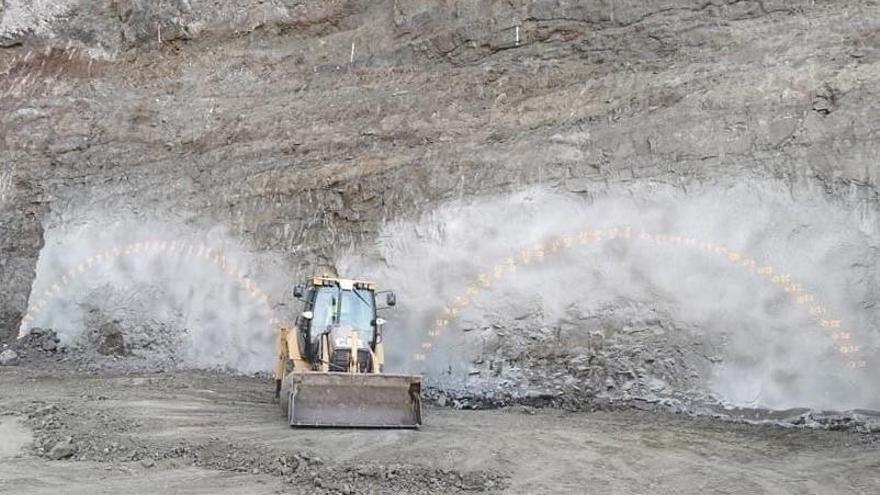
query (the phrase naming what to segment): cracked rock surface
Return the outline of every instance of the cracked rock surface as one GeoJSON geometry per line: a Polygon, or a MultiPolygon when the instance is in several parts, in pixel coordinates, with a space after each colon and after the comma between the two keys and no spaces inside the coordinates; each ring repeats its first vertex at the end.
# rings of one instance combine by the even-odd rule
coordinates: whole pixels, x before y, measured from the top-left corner
{"type": "MultiPolygon", "coordinates": [[[[107,355],[125,355],[129,346],[156,350],[178,344],[170,335],[218,335],[224,324],[261,333],[216,336],[217,348],[242,348],[242,353],[184,354],[199,364],[257,370],[271,353],[271,319],[289,320],[295,312],[287,298],[291,281],[313,271],[339,269],[342,255],[394,239],[382,229],[395,221],[416,221],[440,208],[538,186],[587,204],[616,194],[636,198],[675,188],[674,203],[743,186],[775,208],[810,213],[778,221],[768,214],[753,233],[780,232],[771,259],[798,262],[798,267],[834,267],[814,286],[836,295],[861,339],[854,366],[869,365],[877,343],[878,169],[880,98],[880,7],[874,1],[686,0],[616,1],[358,1],[221,3],[203,1],[119,2],[5,0],[0,15],[0,341],[9,342],[23,328],[51,328],[69,344],[117,321],[121,337],[101,337],[107,355]],[[815,249],[802,256],[799,233],[830,224],[811,209],[819,203],[846,213],[832,220],[850,229],[842,241],[806,237],[815,249]],[[163,293],[144,281],[150,273],[174,286],[163,293]],[[137,340],[151,329],[161,337],[156,344],[137,340]],[[220,272],[196,263],[195,259],[215,259],[220,272]],[[157,240],[180,246],[132,247],[157,240]],[[236,289],[241,276],[260,285],[236,289]],[[219,246],[209,255],[200,245],[219,246]]],[[[489,402],[504,394],[561,404],[600,400],[605,396],[686,400],[708,397],[707,372],[728,347],[681,313],[681,306],[651,308],[651,298],[629,295],[637,310],[623,318],[614,304],[582,308],[560,320],[537,317],[519,325],[502,318],[467,333],[492,347],[494,355],[469,361],[469,379],[448,385],[449,394],[475,384],[489,402]]],[[[402,260],[379,255],[358,266],[400,266],[402,260]]],[[[797,382],[788,368],[770,372],[776,383],[797,382]]],[[[733,202],[722,204],[733,216],[706,220],[722,227],[739,211],[733,202]]],[[[747,350],[737,349],[733,363],[751,367],[747,350]]],[[[416,291],[407,291],[401,301],[418,299],[416,291]]],[[[778,362],[787,363],[784,349],[776,349],[778,362]]]]}

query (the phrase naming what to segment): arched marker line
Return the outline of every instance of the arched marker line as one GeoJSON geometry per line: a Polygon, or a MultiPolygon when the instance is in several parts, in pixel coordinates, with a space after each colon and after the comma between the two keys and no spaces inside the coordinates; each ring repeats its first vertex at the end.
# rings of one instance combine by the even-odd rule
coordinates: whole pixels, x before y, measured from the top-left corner
{"type": "Polygon", "coordinates": [[[24,337],[30,331],[30,326],[53,299],[58,297],[72,283],[93,270],[107,265],[119,258],[129,256],[147,257],[161,253],[174,254],[207,261],[231,277],[235,277],[240,287],[253,299],[264,305],[270,317],[270,326],[274,327],[279,323],[270,304],[268,294],[257,285],[234,261],[227,258],[221,251],[210,248],[205,245],[179,241],[151,240],[113,247],[89,257],[67,271],[39,295],[37,301],[30,305],[21,322],[18,339],[24,337]]]}
{"type": "Polygon", "coordinates": [[[486,290],[509,274],[516,272],[517,266],[541,262],[548,256],[568,251],[576,247],[617,239],[650,241],[699,250],[706,253],[720,255],[733,264],[778,286],[798,304],[806,309],[808,315],[821,329],[829,331],[837,354],[847,359],[846,367],[853,369],[865,368],[868,362],[860,356],[863,346],[852,341],[852,332],[844,328],[842,320],[832,317],[825,306],[818,301],[815,295],[807,291],[789,275],[778,271],[771,265],[760,263],[755,259],[721,245],[684,236],[640,232],[628,227],[612,227],[604,229],[589,229],[576,233],[553,238],[513,255],[506,256],[496,263],[491,271],[478,274],[475,281],[465,288],[463,292],[448,302],[429,330],[418,351],[412,354],[415,361],[424,361],[435,346],[433,341],[442,334],[479,293],[486,290]]]}

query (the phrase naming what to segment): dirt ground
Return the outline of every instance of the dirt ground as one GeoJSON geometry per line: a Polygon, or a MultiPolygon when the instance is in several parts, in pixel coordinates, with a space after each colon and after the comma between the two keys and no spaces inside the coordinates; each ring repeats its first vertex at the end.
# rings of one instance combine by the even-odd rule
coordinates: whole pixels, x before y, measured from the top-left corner
{"type": "Polygon", "coordinates": [[[424,426],[420,431],[291,429],[286,426],[267,379],[198,372],[143,374],[55,372],[30,367],[0,368],[0,492],[21,494],[64,493],[445,493],[484,492],[506,493],[697,494],[880,494],[880,445],[874,436],[836,431],[817,431],[727,423],[715,420],[636,412],[571,413],[518,407],[499,410],[468,411],[427,407],[424,426]]]}

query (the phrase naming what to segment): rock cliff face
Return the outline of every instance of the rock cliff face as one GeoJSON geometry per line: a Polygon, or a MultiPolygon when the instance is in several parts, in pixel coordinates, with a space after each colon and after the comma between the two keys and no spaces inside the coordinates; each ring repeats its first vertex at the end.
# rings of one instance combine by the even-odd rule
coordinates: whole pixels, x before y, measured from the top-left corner
{"type": "Polygon", "coordinates": [[[287,296],[292,279],[318,269],[372,276],[398,289],[402,304],[394,337],[405,351],[393,357],[396,367],[426,367],[448,391],[581,401],[599,397],[696,398],[775,407],[880,407],[865,391],[878,372],[872,357],[878,341],[878,165],[880,115],[880,8],[875,1],[321,1],[65,1],[5,0],[0,11],[0,341],[33,327],[52,327],[71,345],[90,327],[113,323],[142,343],[153,327],[213,344],[213,350],[183,349],[192,364],[260,370],[271,353],[272,325],[295,312],[287,296]],[[519,261],[476,295],[466,291],[510,256],[535,253],[592,228],[603,238],[533,265],[519,261]],[[443,318],[444,310],[458,304],[454,318],[443,318]],[[629,226],[630,237],[608,232],[629,226]],[[451,321],[438,333],[437,319],[451,321]]]}

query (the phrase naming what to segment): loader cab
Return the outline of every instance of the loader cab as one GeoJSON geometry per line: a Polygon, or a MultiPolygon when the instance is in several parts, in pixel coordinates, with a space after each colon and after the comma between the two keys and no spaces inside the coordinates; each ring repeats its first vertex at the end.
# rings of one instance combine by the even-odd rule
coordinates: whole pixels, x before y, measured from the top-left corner
{"type": "Polygon", "coordinates": [[[306,359],[312,362],[317,362],[321,354],[321,335],[330,332],[333,327],[341,325],[349,326],[358,332],[359,339],[368,343],[371,349],[375,350],[378,337],[376,325],[376,304],[374,290],[368,285],[333,279],[332,280],[321,280],[308,286],[295,289],[295,295],[304,301],[303,309],[297,320],[296,326],[298,330],[297,336],[300,349],[306,359]]]}

